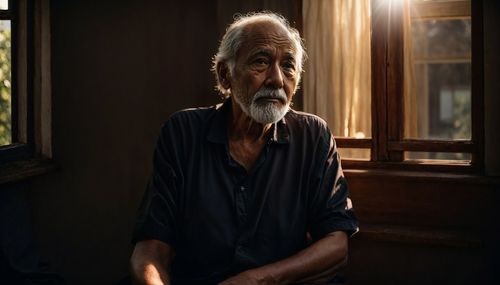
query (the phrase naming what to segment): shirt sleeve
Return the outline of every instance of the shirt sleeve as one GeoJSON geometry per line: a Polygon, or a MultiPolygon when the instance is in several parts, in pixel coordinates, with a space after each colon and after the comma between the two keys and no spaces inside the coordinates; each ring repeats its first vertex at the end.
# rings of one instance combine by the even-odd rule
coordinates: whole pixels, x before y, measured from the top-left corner
{"type": "Polygon", "coordinates": [[[312,196],[310,200],[309,210],[310,214],[309,219],[309,230],[312,237],[315,240],[319,239],[329,233],[336,231],[345,231],[350,237],[358,231],[358,222],[352,207],[347,182],[343,174],[341,166],[340,159],[333,137],[329,130],[322,140],[323,146],[319,148],[316,170],[317,175],[314,180],[312,196]]]}
{"type": "Polygon", "coordinates": [[[171,117],[162,128],[156,147],[153,160],[153,170],[144,194],[138,213],[132,239],[133,244],[142,240],[157,239],[175,247],[177,242],[178,216],[178,192],[181,173],[178,161],[179,150],[176,149],[174,124],[171,117]]]}

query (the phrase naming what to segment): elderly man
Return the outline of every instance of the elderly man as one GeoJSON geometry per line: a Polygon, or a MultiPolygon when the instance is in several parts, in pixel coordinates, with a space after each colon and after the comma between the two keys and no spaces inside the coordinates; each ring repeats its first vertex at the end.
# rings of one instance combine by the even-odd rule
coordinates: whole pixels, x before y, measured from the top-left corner
{"type": "Polygon", "coordinates": [[[334,140],[324,121],[316,116],[291,110],[290,104],[299,82],[305,55],[300,35],[283,17],[272,13],[254,13],[239,18],[227,29],[213,63],[219,90],[227,97],[223,103],[214,107],[184,110],[174,114],[163,126],[154,156],[154,168],[142,205],[134,234],[135,248],[131,259],[132,275],[137,284],[272,284],[327,283],[346,260],[348,237],[357,231],[357,222],[353,213],[334,140]]]}

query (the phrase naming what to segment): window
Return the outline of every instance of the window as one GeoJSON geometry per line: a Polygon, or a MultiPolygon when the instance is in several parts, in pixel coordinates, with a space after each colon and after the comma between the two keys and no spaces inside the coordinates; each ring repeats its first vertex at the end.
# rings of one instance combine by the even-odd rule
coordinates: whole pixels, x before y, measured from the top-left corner
{"type": "Polygon", "coordinates": [[[317,1],[303,0],[304,34],[310,59],[304,77],[304,109],[326,118],[336,138],[340,153],[347,167],[393,167],[411,169],[422,169],[478,171],[482,166],[482,120],[481,59],[477,51],[481,52],[481,35],[480,1],[407,0],[317,1]]]}
{"type": "Polygon", "coordinates": [[[0,165],[9,162],[51,156],[50,127],[50,33],[48,0],[0,0],[0,165]]]}
{"type": "MultiPolygon", "coordinates": [[[[413,0],[411,8],[411,31],[408,30],[412,48],[411,57],[408,63],[412,68],[409,75],[414,81],[414,90],[405,93],[405,102],[415,102],[405,104],[405,112],[414,116],[405,116],[405,121],[410,119],[414,122],[404,122],[408,127],[405,131],[404,137],[410,139],[445,140],[470,140],[471,136],[471,32],[470,3],[466,1],[446,3],[413,0]]],[[[466,159],[465,153],[450,153],[444,158],[451,159],[466,159]]],[[[423,155],[428,158],[439,157],[438,153],[423,155]]]]}
{"type": "Polygon", "coordinates": [[[12,42],[12,34],[11,30],[12,22],[12,9],[9,9],[9,4],[7,0],[0,0],[0,45],[0,146],[8,145],[12,143],[12,76],[11,72],[12,60],[11,52],[12,42]]]}
{"type": "Polygon", "coordinates": [[[4,162],[31,156],[32,140],[29,128],[31,114],[28,113],[28,107],[31,103],[29,99],[32,90],[29,90],[28,82],[28,47],[30,40],[27,36],[29,28],[27,18],[29,12],[28,9],[27,1],[0,0],[1,13],[0,40],[0,60],[1,64],[0,81],[0,90],[1,94],[0,103],[0,162],[4,162]]]}

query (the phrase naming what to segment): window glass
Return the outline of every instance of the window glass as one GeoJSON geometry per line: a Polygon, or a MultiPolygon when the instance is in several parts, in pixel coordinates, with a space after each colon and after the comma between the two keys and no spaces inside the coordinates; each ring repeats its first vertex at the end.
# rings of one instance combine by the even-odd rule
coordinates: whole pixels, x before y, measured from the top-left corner
{"type": "Polygon", "coordinates": [[[12,143],[11,132],[11,117],[12,119],[11,111],[12,107],[11,102],[11,34],[10,21],[6,20],[2,20],[0,23],[0,146],[10,144],[12,143]]]}
{"type": "Polygon", "coordinates": [[[9,8],[8,4],[8,0],[0,0],[0,10],[7,10],[9,8]]]}
{"type": "Polygon", "coordinates": [[[442,160],[450,160],[455,161],[453,160],[468,162],[471,160],[471,154],[469,153],[457,153],[435,152],[405,152],[405,160],[421,160],[425,159],[442,160]]]}
{"type": "Polygon", "coordinates": [[[370,149],[349,148],[338,148],[338,151],[342,159],[347,159],[366,160],[370,160],[371,153],[370,149]]]}
{"type": "Polygon", "coordinates": [[[405,63],[413,66],[405,75],[406,79],[412,87],[405,92],[405,118],[406,122],[405,137],[420,139],[456,140],[471,139],[471,23],[470,16],[442,17],[419,17],[414,13],[411,22],[410,35],[407,39],[407,48],[404,55],[412,58],[405,63]]]}

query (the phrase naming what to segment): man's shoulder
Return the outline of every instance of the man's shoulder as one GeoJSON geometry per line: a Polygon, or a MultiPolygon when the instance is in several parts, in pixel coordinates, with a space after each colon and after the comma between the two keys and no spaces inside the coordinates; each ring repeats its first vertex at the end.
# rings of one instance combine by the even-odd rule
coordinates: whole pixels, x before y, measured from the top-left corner
{"type": "Polygon", "coordinates": [[[190,123],[198,122],[202,122],[212,116],[216,112],[218,105],[214,105],[216,106],[204,107],[188,108],[180,110],[175,112],[167,119],[167,123],[171,121],[180,122],[190,123]]]}
{"type": "Polygon", "coordinates": [[[177,111],[170,115],[168,119],[163,123],[164,127],[173,127],[177,128],[179,127],[183,128],[187,127],[190,128],[194,128],[206,126],[209,121],[214,117],[220,107],[220,103],[219,105],[215,105],[206,107],[202,107],[188,108],[177,111]]]}
{"type": "Polygon", "coordinates": [[[169,116],[169,118],[162,124],[161,133],[165,136],[174,136],[180,139],[182,138],[190,140],[198,137],[206,132],[214,118],[219,107],[218,105],[207,107],[200,107],[183,109],[175,112],[169,116]]]}
{"type": "Polygon", "coordinates": [[[288,125],[299,128],[311,128],[329,132],[327,122],[323,119],[317,115],[305,112],[290,109],[285,118],[288,125]]]}

